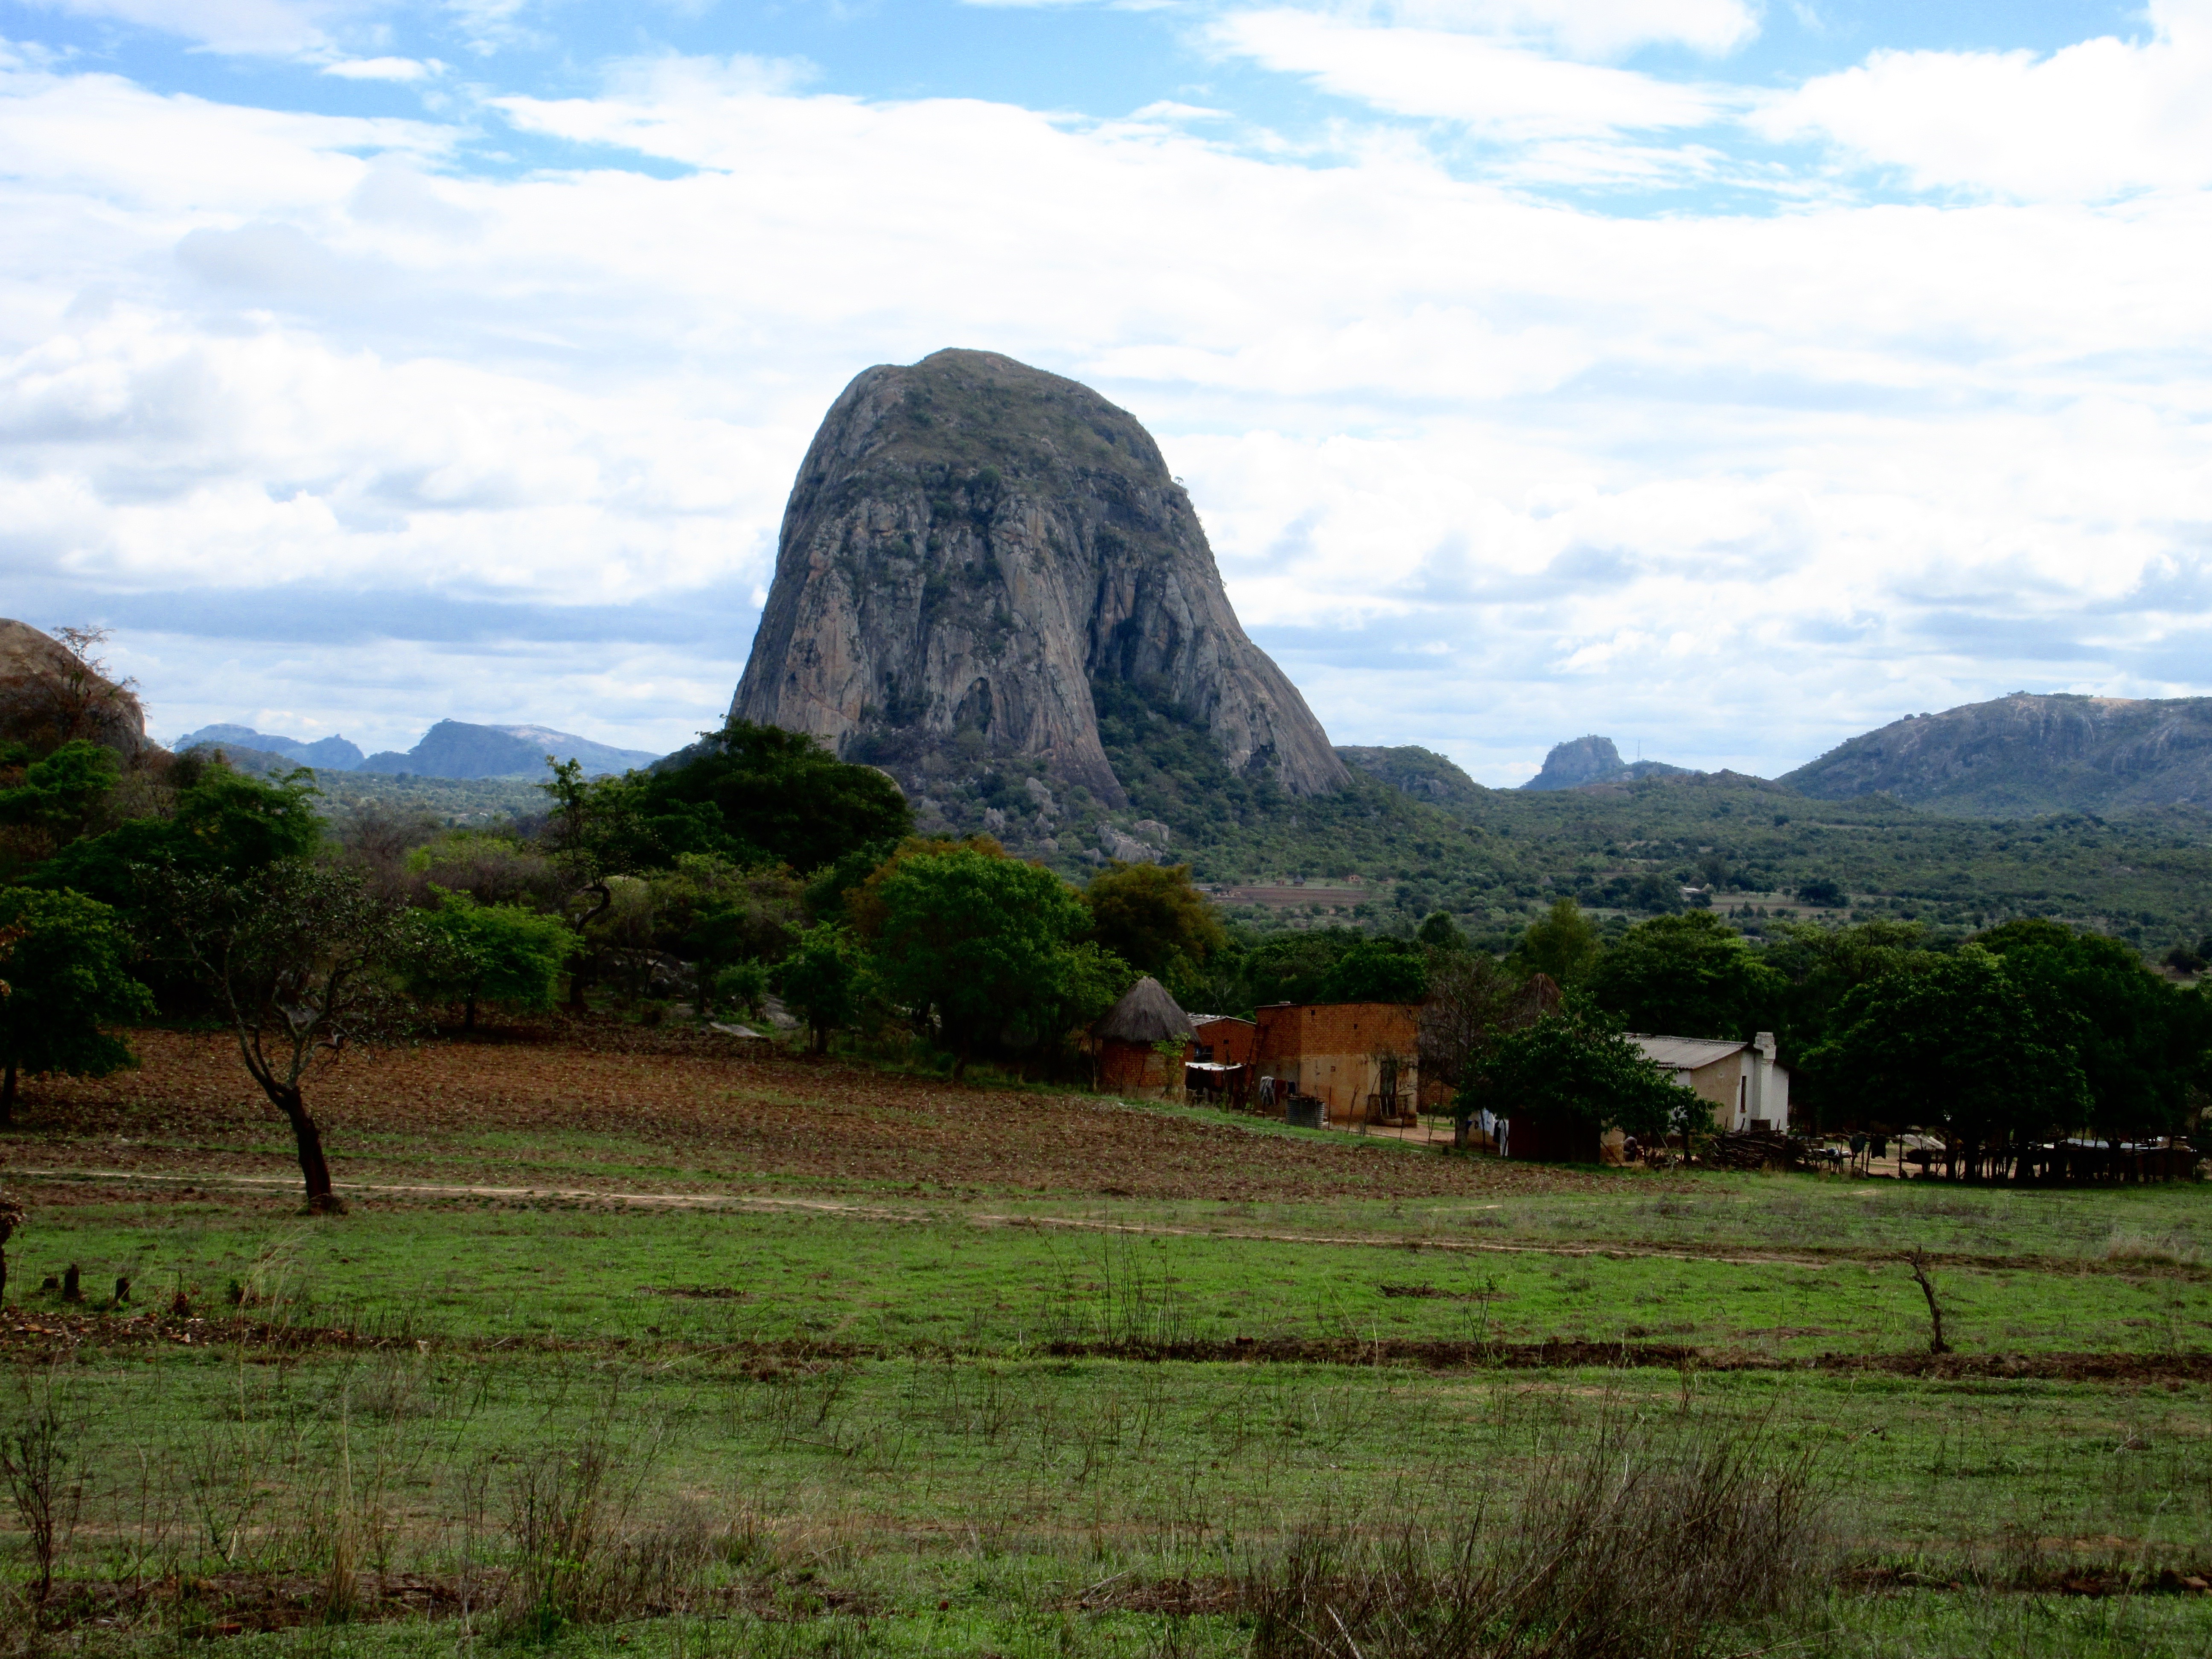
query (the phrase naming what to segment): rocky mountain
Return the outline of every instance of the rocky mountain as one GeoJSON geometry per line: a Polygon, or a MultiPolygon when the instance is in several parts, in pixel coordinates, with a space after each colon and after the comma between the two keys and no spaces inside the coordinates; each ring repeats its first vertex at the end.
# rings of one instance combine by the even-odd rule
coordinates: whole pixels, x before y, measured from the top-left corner
{"type": "Polygon", "coordinates": [[[178,738],[173,746],[179,754],[199,745],[222,746],[227,751],[249,750],[281,757],[297,764],[321,769],[352,770],[364,761],[363,750],[340,734],[310,742],[285,736],[264,733],[239,724],[220,723],[204,726],[178,738]]]}
{"type": "Polygon", "coordinates": [[[1415,744],[1393,747],[1340,746],[1335,752],[1349,765],[1416,798],[1447,806],[1471,805],[1489,793],[1446,757],[1415,744]]]}
{"type": "Polygon", "coordinates": [[[1847,741],[1779,781],[1808,796],[1832,799],[1879,793],[1935,810],[1992,817],[2172,805],[2212,807],[2212,698],[2143,700],[2023,692],[1936,714],[1910,716],[1847,741]]]}
{"type": "Polygon", "coordinates": [[[434,724],[411,750],[374,753],[361,762],[357,770],[367,773],[466,780],[510,777],[543,778],[546,774],[546,757],[580,761],[587,775],[613,774],[649,765],[659,757],[649,751],[629,750],[537,726],[487,726],[447,720],[434,724]]]}
{"type": "Polygon", "coordinates": [[[1341,788],[1350,776],[1296,689],[1239,626],[1193,505],[1139,422],[1085,386],[989,352],[950,349],[909,366],[877,366],[855,377],[829,411],[800,467],[783,520],[775,579],[732,714],[821,736],[844,758],[883,766],[917,797],[1019,773],[1081,805],[1125,806],[1130,793],[1101,742],[1101,697],[1124,724],[1152,715],[1204,736],[1231,775],[1309,797],[1341,788]]]}
{"type": "Polygon", "coordinates": [[[1692,776],[1691,769],[1653,760],[1623,761],[1611,738],[1593,734],[1555,744],[1537,775],[1518,787],[1525,790],[1547,791],[1571,788],[1590,784],[1636,781],[1645,777],[1692,776]]]}
{"type": "MultiPolygon", "coordinates": [[[[90,738],[114,750],[128,762],[160,750],[145,737],[143,708],[132,689],[103,676],[96,661],[68,647],[64,641],[19,621],[0,618],[0,741],[23,743],[40,754],[73,738],[90,738]]],[[[95,637],[80,642],[88,654],[98,644],[95,637]]]]}

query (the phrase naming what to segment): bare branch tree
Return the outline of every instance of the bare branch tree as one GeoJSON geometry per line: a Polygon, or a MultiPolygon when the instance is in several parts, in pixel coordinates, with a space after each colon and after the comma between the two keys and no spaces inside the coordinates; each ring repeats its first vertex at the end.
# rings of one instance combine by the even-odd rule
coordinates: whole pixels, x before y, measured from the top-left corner
{"type": "Polygon", "coordinates": [[[357,871],[295,860],[279,863],[235,883],[210,875],[172,878],[166,894],[171,930],[184,955],[232,1024],[248,1073],[292,1128],[310,1211],[340,1212],[316,1121],[305,1102],[303,1083],[318,1056],[334,1060],[345,1048],[396,1040],[408,1030],[408,1006],[394,988],[392,973],[422,947],[419,920],[409,910],[370,891],[357,871]]]}

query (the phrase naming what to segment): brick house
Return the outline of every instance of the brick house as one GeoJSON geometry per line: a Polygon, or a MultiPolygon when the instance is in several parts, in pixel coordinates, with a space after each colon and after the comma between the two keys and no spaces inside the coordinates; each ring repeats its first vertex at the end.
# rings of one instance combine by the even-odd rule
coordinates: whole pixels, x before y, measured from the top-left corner
{"type": "Polygon", "coordinates": [[[1790,1111],[1790,1073],[1776,1061],[1777,1043],[1771,1032],[1759,1032],[1749,1042],[1634,1034],[1629,1036],[1646,1056],[1673,1074],[1674,1080],[1709,1103],[1715,1130],[1729,1133],[1756,1129],[1788,1133],[1790,1111]]]}
{"type": "Polygon", "coordinates": [[[1274,1078],[1279,1102],[1286,1092],[1320,1098],[1331,1124],[1372,1121],[1413,1113],[1419,1094],[1419,1005],[1391,1003],[1286,1004],[1265,1006],[1256,1011],[1253,1064],[1261,1078],[1274,1078]]]}

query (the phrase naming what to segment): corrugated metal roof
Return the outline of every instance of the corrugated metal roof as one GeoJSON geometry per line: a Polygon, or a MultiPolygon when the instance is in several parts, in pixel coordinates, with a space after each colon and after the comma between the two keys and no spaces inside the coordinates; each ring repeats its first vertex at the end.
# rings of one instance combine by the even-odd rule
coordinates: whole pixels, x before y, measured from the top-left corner
{"type": "Polygon", "coordinates": [[[1630,1037],[1648,1057],[1661,1066],[1673,1070],[1696,1070],[1749,1048],[1748,1042],[1630,1033],[1630,1037]]]}

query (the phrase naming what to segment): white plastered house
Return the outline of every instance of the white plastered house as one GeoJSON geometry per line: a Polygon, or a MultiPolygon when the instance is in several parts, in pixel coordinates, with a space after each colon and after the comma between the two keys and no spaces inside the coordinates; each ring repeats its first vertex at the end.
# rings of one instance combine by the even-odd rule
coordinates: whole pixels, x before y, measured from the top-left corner
{"type": "Polygon", "coordinates": [[[1760,1032],[1748,1042],[1630,1033],[1631,1037],[1646,1056],[1672,1074],[1675,1082],[1710,1103],[1716,1130],[1733,1133],[1755,1129],[1788,1132],[1790,1073],[1775,1060],[1777,1044],[1771,1032],[1760,1032]]]}

